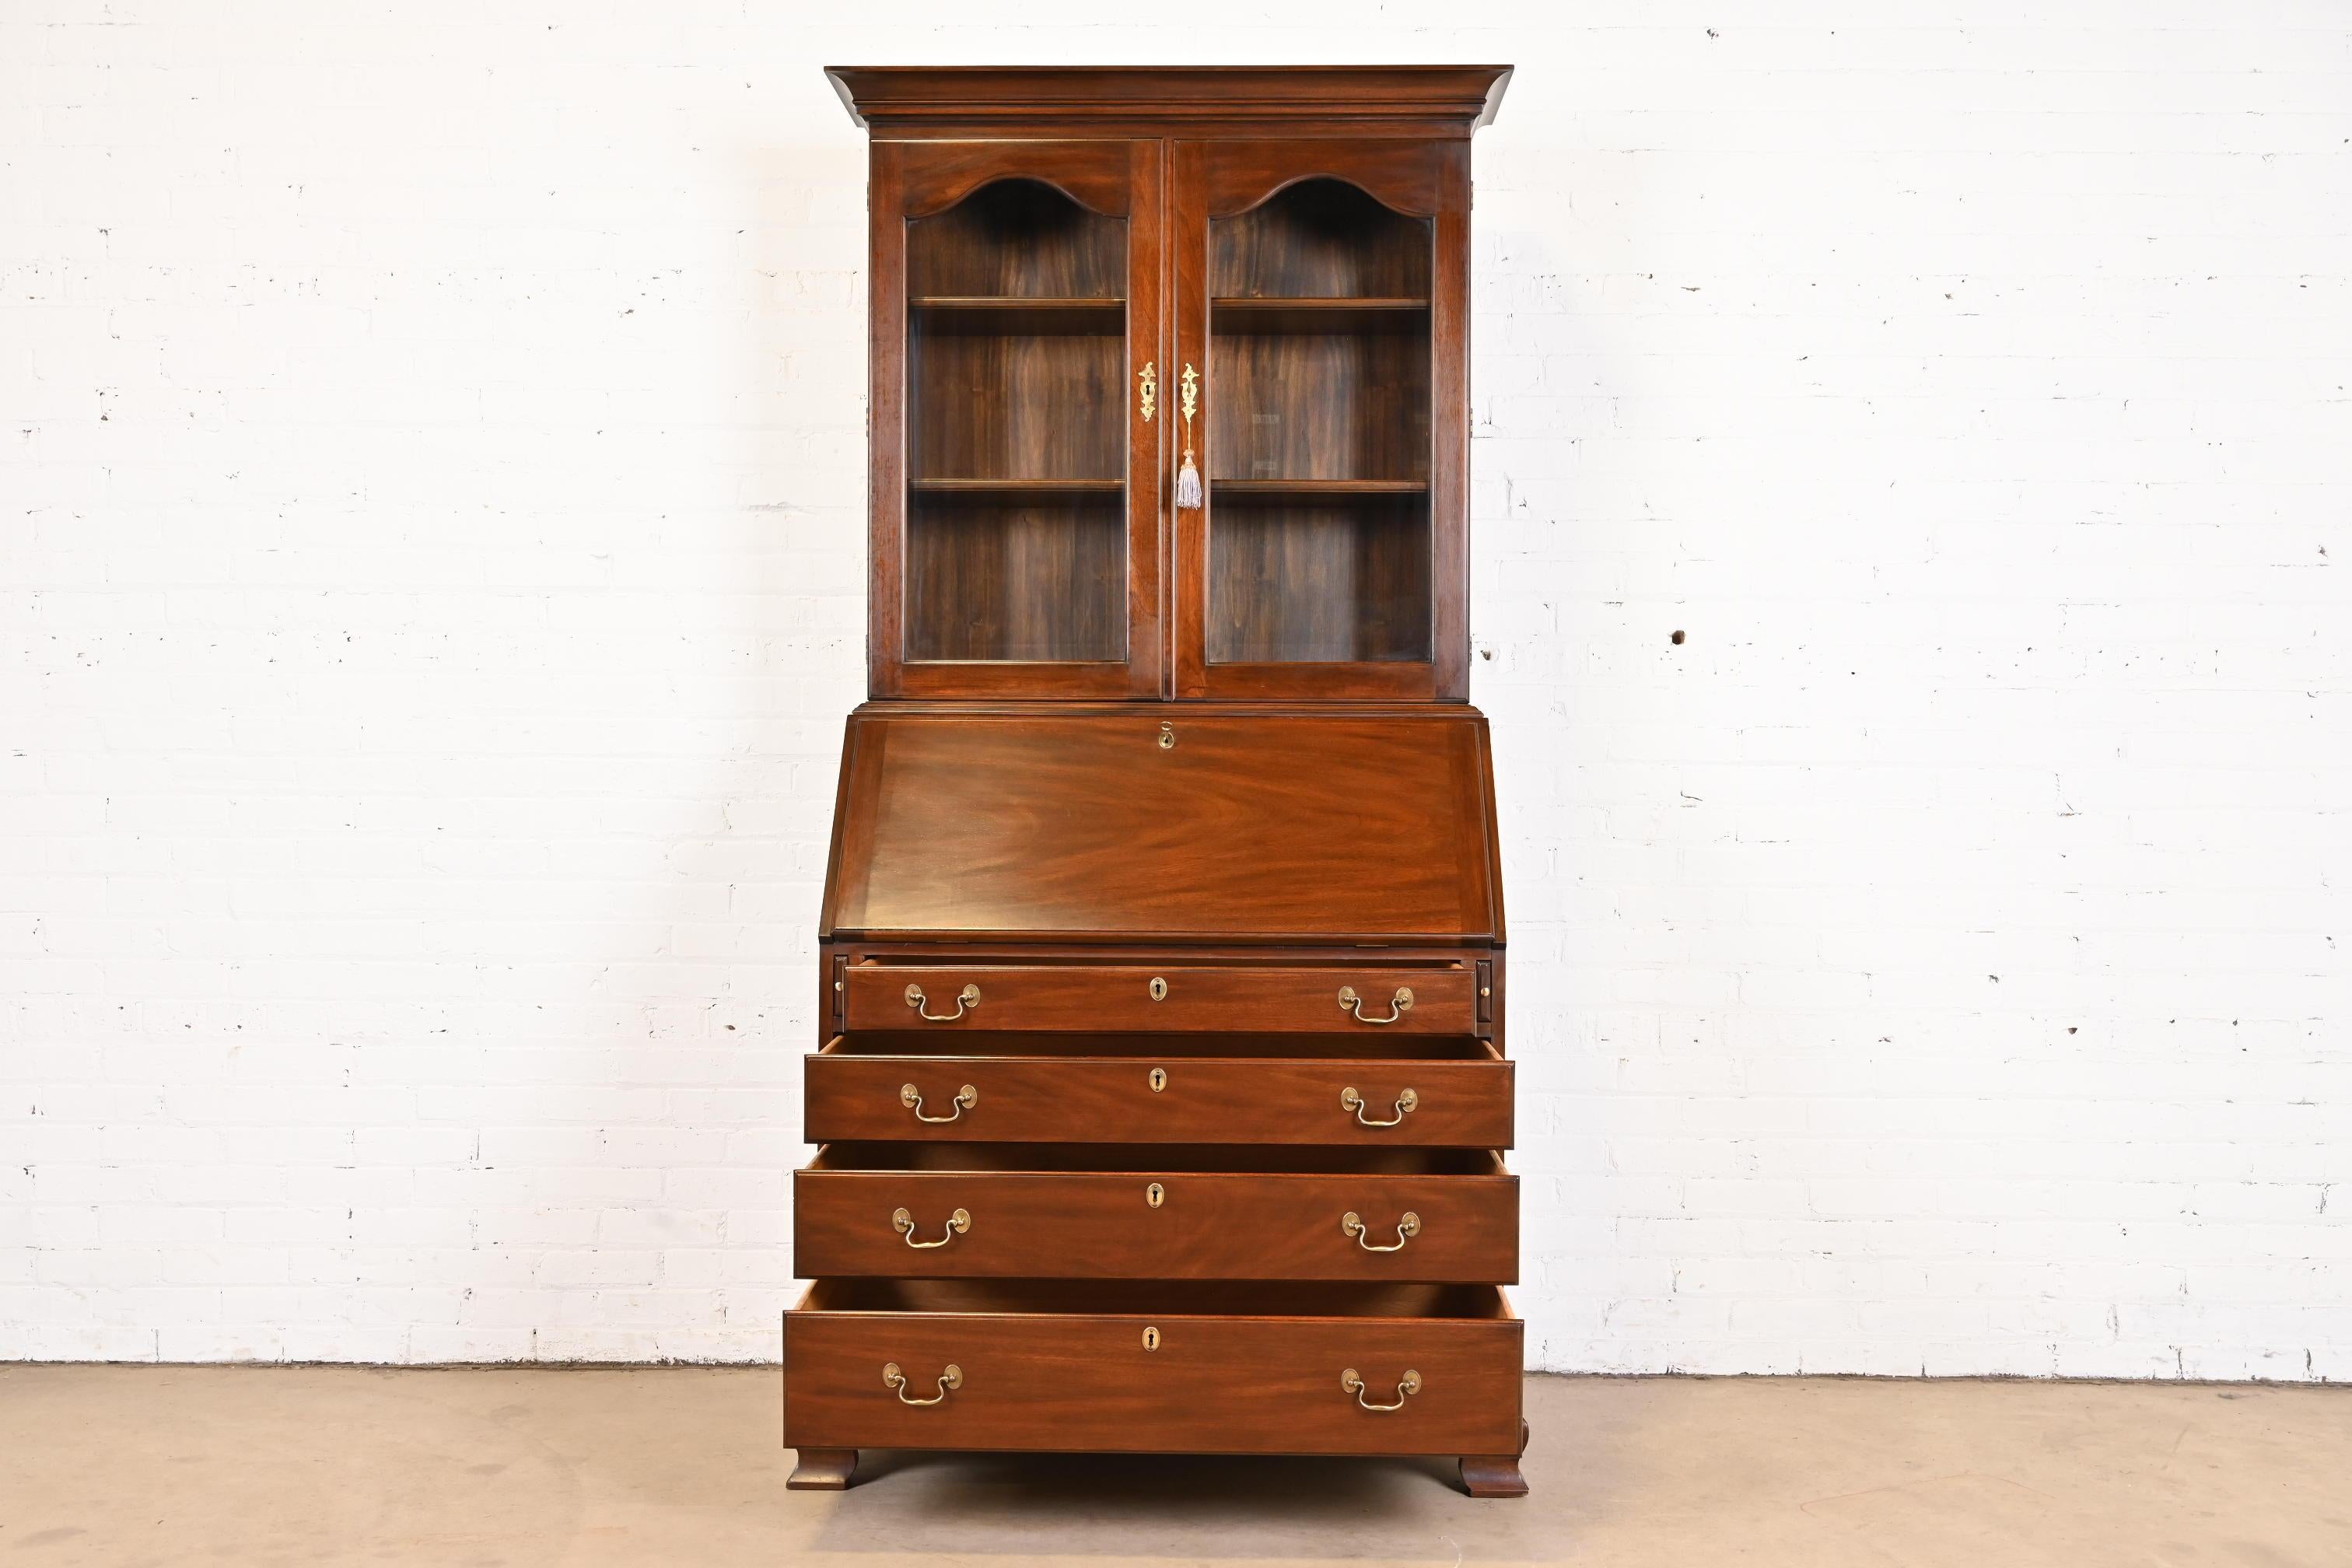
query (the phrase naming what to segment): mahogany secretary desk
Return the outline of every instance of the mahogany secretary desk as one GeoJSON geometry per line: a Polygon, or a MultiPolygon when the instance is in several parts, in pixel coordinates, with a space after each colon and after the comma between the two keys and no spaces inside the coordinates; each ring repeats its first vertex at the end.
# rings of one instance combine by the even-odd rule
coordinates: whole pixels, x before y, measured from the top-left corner
{"type": "Polygon", "coordinates": [[[805,1133],[820,1152],[793,1180],[795,1272],[815,1283],[784,1319],[783,1442],[800,1450],[793,1488],[845,1487],[862,1448],[1447,1456],[1475,1496],[1520,1496],[1522,1332],[1500,1289],[1518,1273],[1512,1068],[1504,1052],[1504,924],[1486,721],[1466,703],[1470,135],[1496,111],[1507,67],[1296,68],[836,68],[828,74],[871,140],[870,699],[849,717],[822,915],[821,1047],[805,1063],[805,1133]]]}

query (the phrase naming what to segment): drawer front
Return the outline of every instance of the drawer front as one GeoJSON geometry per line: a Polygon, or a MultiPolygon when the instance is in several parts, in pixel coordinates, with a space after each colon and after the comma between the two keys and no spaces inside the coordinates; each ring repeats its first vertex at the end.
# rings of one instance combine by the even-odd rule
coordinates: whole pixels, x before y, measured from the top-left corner
{"type": "Polygon", "coordinates": [[[1469,1035],[1475,1027],[1475,978],[1467,965],[1298,967],[1003,964],[920,966],[869,963],[849,964],[845,976],[845,1018],[850,1031],[922,1029],[1057,1031],[1230,1031],[1469,1035]]]}
{"type": "Polygon", "coordinates": [[[802,1310],[786,1314],[783,1443],[796,1447],[1330,1454],[1516,1454],[1520,1448],[1522,1331],[1517,1320],[1242,1318],[1045,1313],[888,1313],[802,1310]],[[960,1375],[937,1404],[910,1405],[903,1398],[937,1399],[949,1365],[960,1375]],[[905,1383],[895,1389],[884,1380],[886,1366],[897,1365],[905,1383]],[[1399,1392],[1406,1373],[1417,1373],[1414,1392],[1399,1392]],[[1353,1393],[1342,1382],[1351,1369],[1362,1386],[1353,1393]]]}
{"type": "Polygon", "coordinates": [[[804,1135],[814,1142],[857,1140],[1154,1143],[1354,1144],[1506,1149],[1513,1144],[1514,1073],[1504,1060],[1362,1060],[1171,1058],[1011,1058],[863,1055],[825,1052],[804,1058],[804,1135]]]}
{"type": "Polygon", "coordinates": [[[1517,1177],[1509,1175],[1196,1172],[915,1172],[801,1170],[794,1176],[794,1271],[801,1277],[1366,1280],[1515,1282],[1517,1268],[1517,1177]]]}

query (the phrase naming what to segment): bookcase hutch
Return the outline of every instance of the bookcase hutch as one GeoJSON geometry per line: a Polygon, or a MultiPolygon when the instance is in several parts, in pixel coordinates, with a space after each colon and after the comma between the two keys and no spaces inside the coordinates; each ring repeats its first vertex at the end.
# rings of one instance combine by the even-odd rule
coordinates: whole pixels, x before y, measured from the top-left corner
{"type": "Polygon", "coordinates": [[[838,68],[828,74],[870,141],[870,699],[849,717],[821,921],[820,1047],[806,1059],[804,1131],[820,1152],[793,1179],[795,1271],[814,1283],[784,1321],[784,1442],[800,1452],[793,1487],[845,1487],[862,1448],[1448,1456],[1475,1496],[1520,1496],[1522,1332],[1500,1289],[1518,1273],[1512,1067],[1505,1053],[1504,923],[1486,721],[1466,703],[1470,139],[1501,99],[1507,67],[1223,68],[838,68]]]}

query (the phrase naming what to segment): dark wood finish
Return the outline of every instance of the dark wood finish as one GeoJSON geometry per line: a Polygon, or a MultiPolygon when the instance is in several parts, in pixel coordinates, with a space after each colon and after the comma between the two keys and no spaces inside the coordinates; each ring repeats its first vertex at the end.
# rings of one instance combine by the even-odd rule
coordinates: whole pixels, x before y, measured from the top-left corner
{"type": "Polygon", "coordinates": [[[1127,651],[1124,538],[1117,499],[1034,493],[1014,501],[1013,492],[972,488],[958,493],[916,494],[908,508],[906,577],[907,652],[909,659],[1118,664],[1127,651]]]}
{"type": "MultiPolygon", "coordinates": [[[[811,1140],[918,1140],[1035,1142],[1072,1140],[1144,1145],[1218,1142],[1237,1144],[1509,1148],[1514,1142],[1513,1069],[1486,1041],[1428,1041],[1449,1055],[1426,1058],[1181,1056],[1160,1054],[990,1056],[930,1054],[838,1040],[804,1059],[804,1135],[811,1140]],[[914,1083],[928,1115],[955,1114],[952,1122],[925,1123],[902,1100],[900,1089],[914,1083]],[[953,1097],[967,1084],[978,1091],[974,1104],[957,1111],[953,1097]],[[1342,1102],[1343,1091],[1353,1089],[1362,1101],[1360,1114],[1342,1102]],[[1395,1104],[1407,1089],[1415,1097],[1413,1110],[1400,1113],[1395,1104]]],[[[1090,1035],[1069,1042],[1084,1051],[1118,1043],[1090,1035]]],[[[1333,1041],[1334,1049],[1361,1051],[1362,1041],[1333,1041]]],[[[1231,1037],[1213,1036],[1211,1047],[1232,1050],[1231,1037]]]]}
{"type": "Polygon", "coordinates": [[[1206,1285],[1084,1286],[1064,1282],[866,1281],[821,1281],[795,1310],[785,1370],[785,1442],[805,1432],[839,1446],[1002,1450],[1339,1454],[1491,1454],[1514,1448],[1521,1422],[1522,1330],[1492,1288],[1217,1288],[1206,1285]],[[936,1406],[905,1405],[881,1377],[887,1363],[898,1363],[919,1398],[936,1394],[941,1370],[958,1365],[962,1384],[936,1406]],[[1368,1412],[1340,1384],[1349,1368],[1358,1370],[1372,1403],[1389,1403],[1404,1371],[1420,1373],[1423,1386],[1397,1412],[1368,1412]],[[1158,1349],[1144,1349],[1145,1328],[1158,1329],[1158,1349]]]}
{"type": "Polygon", "coordinates": [[[1231,665],[1395,663],[1426,665],[1431,658],[1430,535],[1426,493],[1309,493],[1285,487],[1221,496],[1222,509],[1214,524],[1207,586],[1207,652],[1211,666],[1231,665]]]}
{"type": "Polygon", "coordinates": [[[877,704],[854,714],[845,748],[836,858],[829,874],[822,931],[875,937],[1366,942],[1454,943],[1488,937],[1497,923],[1485,721],[1470,709],[1431,709],[1408,718],[1378,714],[1265,715],[1169,707],[1102,713],[885,710],[877,704]],[[1166,724],[1175,744],[1159,746],[1166,724]]]}
{"type": "Polygon", "coordinates": [[[1517,1457],[1465,1457],[1459,1459],[1459,1472],[1465,1490],[1473,1498],[1517,1498],[1528,1495],[1528,1489],[1520,1469],[1517,1457]]]}
{"type": "Polygon", "coordinates": [[[794,1273],[803,1278],[865,1276],[1208,1279],[1417,1280],[1506,1283],[1517,1279],[1517,1181],[1486,1152],[1408,1150],[1220,1151],[1198,1146],[1141,1152],[1096,1144],[1072,1152],[1009,1145],[834,1145],[794,1176],[794,1273]],[[1340,1154],[1359,1170],[1294,1169],[1313,1155],[1340,1154]],[[915,1247],[891,1222],[903,1206],[914,1226],[915,1247]],[[1399,1221],[1409,1212],[1420,1220],[1416,1234],[1402,1237],[1399,1221]],[[958,1209],[971,1215],[966,1231],[947,1228],[958,1209]],[[1350,1212],[1363,1224],[1361,1237],[1341,1227],[1350,1212]],[[1154,1183],[1162,1192],[1156,1208],[1146,1198],[1154,1183]]]}
{"type": "Polygon", "coordinates": [[[1298,67],[834,67],[826,73],[856,121],[880,138],[900,135],[944,135],[969,129],[997,135],[1079,126],[1111,134],[1248,127],[1265,134],[1330,132],[1464,137],[1492,120],[1511,76],[1507,65],[1298,67]]]}
{"type": "MultiPolygon", "coordinates": [[[[1116,140],[1031,141],[1013,150],[998,142],[942,142],[923,144],[919,157],[896,165],[904,174],[891,212],[907,219],[924,219],[945,211],[989,184],[1010,179],[1046,185],[1098,215],[1121,217],[1136,210],[1131,149],[1116,140]]],[[[908,292],[920,294],[935,291],[919,281],[908,292]]]]}
{"type": "Polygon", "coordinates": [[[1466,245],[1467,164],[1449,142],[1402,142],[1330,138],[1176,142],[1171,164],[1177,361],[1203,364],[1205,507],[1177,514],[1174,689],[1181,697],[1461,700],[1467,688],[1466,552],[1466,303],[1449,293],[1467,278],[1446,247],[1466,245]]]}
{"type": "Polygon", "coordinates": [[[830,75],[871,139],[870,701],[849,722],[821,918],[820,1052],[807,1063],[805,1131],[826,1146],[795,1179],[796,1268],[819,1281],[784,1321],[784,1443],[801,1449],[793,1488],[847,1486],[862,1446],[1444,1455],[1475,1496],[1519,1495],[1521,1330],[1495,1286],[1517,1276],[1517,1184],[1500,1163],[1513,1135],[1498,844],[1485,720],[1467,708],[1468,137],[1493,114],[1507,69],[1504,68],[840,68],[830,75]],[[1173,507],[1178,460],[1189,447],[1207,481],[1205,507],[1173,507]],[[1189,429],[1179,413],[1187,367],[1203,383],[1189,429]]]}
{"type": "Polygon", "coordinates": [[[786,1480],[787,1489],[800,1490],[844,1490],[850,1484],[857,1463],[856,1449],[802,1447],[797,1450],[797,1464],[786,1480]]]}
{"type": "Polygon", "coordinates": [[[1318,169],[1324,148],[1257,143],[1245,149],[1219,149],[1210,163],[1208,203],[1211,214],[1209,285],[1214,309],[1226,308],[1231,300],[1314,296],[1411,300],[1426,305],[1431,284],[1432,227],[1427,214],[1433,211],[1435,152],[1402,160],[1387,149],[1370,160],[1352,148],[1334,164],[1351,170],[1354,180],[1318,169]],[[1234,212],[1220,196],[1237,192],[1250,204],[1234,212]],[[1384,201],[1370,186],[1388,192],[1393,200],[1384,201]]]}
{"type": "Polygon", "coordinates": [[[1211,343],[1209,417],[1212,495],[1227,480],[1352,479],[1429,483],[1429,343],[1425,333],[1387,329],[1410,318],[1389,312],[1368,331],[1322,314],[1299,331],[1252,312],[1241,315],[1248,330],[1228,329],[1222,314],[1211,343]]]}
{"type": "Polygon", "coordinates": [[[1118,480],[1124,468],[1123,425],[1127,416],[1122,345],[1116,333],[989,331],[999,323],[960,317],[941,324],[955,330],[916,332],[910,341],[911,481],[919,484],[926,479],[1118,480]]]}
{"type": "Polygon", "coordinates": [[[876,143],[870,193],[872,268],[869,684],[876,696],[1142,697],[1160,693],[1164,658],[1160,425],[1141,420],[1134,373],[1161,356],[1161,153],[1158,142],[1115,140],[876,143]]]}
{"type": "Polygon", "coordinates": [[[919,965],[868,961],[847,970],[847,1022],[852,1030],[895,1029],[989,1031],[1234,1031],[1468,1035],[1475,1023],[1475,976],[1465,965],[1193,966],[1178,962],[1117,966],[1057,963],[919,965]],[[977,986],[981,1000],[966,1007],[956,1001],[966,986],[977,986]],[[922,990],[926,1002],[919,1011],[906,994],[910,984],[922,990]],[[1339,997],[1343,988],[1357,993],[1352,1011],[1339,997]],[[1403,990],[1413,993],[1409,1008],[1395,1005],[1403,990]]]}

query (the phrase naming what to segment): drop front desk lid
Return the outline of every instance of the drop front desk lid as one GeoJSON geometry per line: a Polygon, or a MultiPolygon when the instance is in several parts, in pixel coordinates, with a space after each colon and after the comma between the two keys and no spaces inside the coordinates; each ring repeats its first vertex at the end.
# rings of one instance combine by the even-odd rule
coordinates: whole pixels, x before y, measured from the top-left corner
{"type": "Polygon", "coordinates": [[[821,934],[874,939],[1500,943],[1504,936],[1486,720],[1470,708],[1255,713],[1160,703],[1083,711],[932,710],[869,704],[848,720],[821,934]]]}

